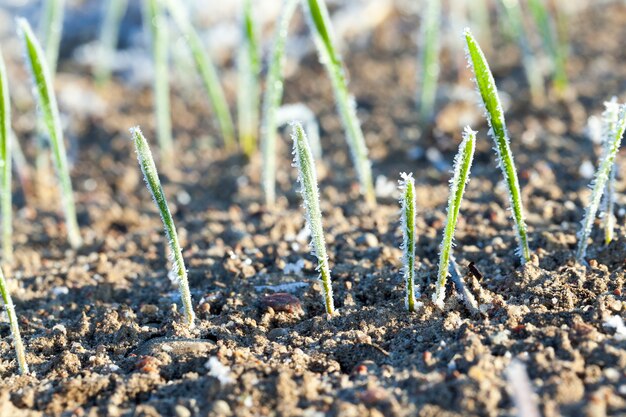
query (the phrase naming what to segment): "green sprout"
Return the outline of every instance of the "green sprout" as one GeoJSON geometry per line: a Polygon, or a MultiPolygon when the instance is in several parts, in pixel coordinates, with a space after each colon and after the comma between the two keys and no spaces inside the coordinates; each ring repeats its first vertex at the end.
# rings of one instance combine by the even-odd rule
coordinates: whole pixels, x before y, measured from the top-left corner
{"type": "Polygon", "coordinates": [[[197,32],[182,9],[180,3],[176,0],[166,0],[167,7],[179,30],[185,39],[191,52],[198,71],[208,95],[220,127],[224,143],[227,148],[231,149],[236,146],[235,139],[234,126],[224,91],[220,83],[220,79],[216,68],[204,46],[202,40],[197,32]]]}
{"type": "Polygon", "coordinates": [[[468,126],[464,129],[463,138],[454,161],[453,177],[450,181],[450,188],[447,211],[447,219],[444,229],[442,242],[440,248],[438,275],[436,287],[436,292],[433,296],[433,301],[438,307],[443,308],[445,293],[445,289],[449,268],[450,256],[451,258],[454,235],[461,203],[466,185],[468,181],[475,148],[476,133],[468,126]]]}
{"type": "Polygon", "coordinates": [[[9,320],[11,332],[13,339],[17,360],[19,370],[22,375],[27,374],[29,371],[25,356],[25,351],[21,337],[14,306],[2,268],[0,268],[0,295],[2,296],[3,304],[9,320]]]}
{"type": "Polygon", "coordinates": [[[486,111],[485,115],[490,127],[489,134],[493,138],[499,166],[502,172],[507,187],[512,214],[517,234],[518,246],[518,253],[523,264],[530,259],[530,251],[528,246],[527,233],[524,217],[519,183],[507,132],[503,109],[499,99],[496,84],[485,57],[479,45],[472,35],[469,29],[465,29],[464,34],[467,45],[468,61],[474,73],[476,85],[486,111]]]}
{"type": "Polygon", "coordinates": [[[414,312],[416,308],[414,277],[415,279],[415,247],[416,243],[415,226],[415,217],[416,213],[415,206],[415,190],[414,179],[411,174],[401,173],[401,180],[399,181],[401,193],[400,203],[401,207],[401,225],[403,240],[401,245],[401,249],[403,253],[403,274],[406,285],[406,292],[405,305],[409,312],[414,312]]]}
{"type": "Polygon", "coordinates": [[[12,230],[12,159],[11,114],[10,101],[6,68],[1,52],[0,53],[0,162],[1,166],[0,175],[0,214],[2,217],[2,249],[3,257],[5,262],[11,262],[13,257],[12,230]]]}
{"type": "Polygon", "coordinates": [[[356,111],[356,102],[348,91],[347,80],[342,60],[335,47],[335,43],[328,11],[324,0],[303,0],[305,7],[308,22],[311,29],[321,62],[325,65],[332,84],[337,108],[342,121],[353,161],[366,202],[370,205],[376,205],[376,199],[367,147],[356,111]]]}
{"type": "Polygon", "coordinates": [[[299,0],[284,0],[281,13],[275,31],[273,48],[270,53],[268,70],[266,78],[261,129],[261,143],[263,164],[262,181],[266,205],[273,206],[276,198],[275,184],[276,172],[276,150],[277,110],[282,100],[283,92],[283,82],[282,69],[284,60],[285,48],[289,24],[299,0]]]}
{"type": "Polygon", "coordinates": [[[131,135],[134,142],[139,163],[147,186],[159,211],[163,223],[166,236],[170,250],[170,257],[173,267],[172,272],[177,277],[183,306],[186,326],[190,328],[194,328],[195,315],[193,310],[186,269],[174,222],[165,197],[154,161],[148,144],[139,127],[130,128],[131,135]]]}
{"type": "Polygon", "coordinates": [[[98,85],[104,85],[109,81],[111,74],[111,64],[116,46],[121,22],[128,5],[128,0],[111,0],[105,3],[106,8],[102,25],[100,29],[99,40],[99,54],[100,56],[95,69],[95,80],[98,85]]]}
{"type": "Polygon", "coordinates": [[[522,65],[530,88],[531,100],[534,105],[541,106],[545,100],[545,91],[543,75],[538,69],[539,65],[532,51],[529,39],[528,39],[524,25],[523,13],[518,0],[501,0],[507,24],[507,27],[511,29],[514,36],[517,40],[522,54],[522,65]]]}
{"type": "Polygon", "coordinates": [[[319,203],[319,194],[315,164],[304,129],[299,122],[292,122],[292,132],[294,160],[294,165],[298,171],[298,181],[300,184],[300,192],[302,196],[306,215],[306,223],[311,235],[311,242],[312,252],[318,261],[317,269],[320,273],[324,301],[327,314],[332,316],[335,312],[329,264],[322,225],[322,215],[319,203]]]}
{"type": "Polygon", "coordinates": [[[422,75],[421,82],[420,117],[423,123],[427,123],[431,121],[434,113],[439,72],[440,27],[441,15],[441,7],[440,0],[430,0],[428,4],[421,26],[421,37],[422,41],[421,56],[421,71],[422,75]]]}
{"type": "Polygon", "coordinates": [[[44,2],[45,5],[39,30],[40,37],[45,40],[44,50],[50,73],[53,78],[56,71],[63,26],[65,0],[48,0],[44,2]]]}
{"type": "Polygon", "coordinates": [[[75,205],[67,158],[57,103],[52,84],[52,80],[43,51],[28,22],[22,18],[18,18],[17,23],[24,42],[27,62],[31,72],[38,98],[39,104],[52,146],[53,157],[61,189],[62,201],[65,214],[69,243],[74,249],[82,246],[82,241],[76,215],[75,205]]]}
{"type": "Polygon", "coordinates": [[[239,132],[240,145],[244,153],[250,158],[256,150],[256,146],[258,132],[259,106],[259,83],[260,63],[257,28],[254,19],[251,0],[244,0],[243,26],[243,43],[242,47],[239,51],[237,60],[238,66],[239,87],[238,90],[238,110],[239,132]]]}
{"type": "Polygon", "coordinates": [[[170,104],[169,89],[168,44],[168,30],[161,1],[159,0],[144,0],[144,24],[149,27],[154,63],[154,94],[155,106],[156,130],[159,143],[161,156],[166,164],[170,164],[173,147],[170,104]]]}
{"type": "Polygon", "coordinates": [[[581,263],[584,263],[589,236],[601,201],[601,198],[613,170],[616,156],[619,149],[626,126],[626,104],[619,104],[615,101],[605,103],[606,110],[603,115],[603,119],[605,124],[608,128],[605,134],[608,142],[602,159],[591,184],[592,192],[590,202],[586,209],[581,228],[578,234],[578,245],[576,253],[576,260],[581,263]]]}
{"type": "Polygon", "coordinates": [[[558,92],[562,92],[567,88],[568,82],[566,67],[566,60],[567,46],[561,43],[553,21],[546,6],[544,0],[528,0],[528,5],[543,42],[544,47],[550,56],[554,69],[554,78],[553,82],[555,87],[558,92]]]}
{"type": "MultiPolygon", "coordinates": [[[[615,202],[615,185],[617,166],[613,164],[604,192],[601,206],[602,220],[606,246],[612,241],[614,232],[615,222],[614,208],[615,202]]],[[[615,131],[618,121],[618,113],[617,98],[613,97],[604,115],[602,123],[603,132],[602,133],[603,139],[603,159],[610,152],[611,140],[611,132],[615,131]]]]}

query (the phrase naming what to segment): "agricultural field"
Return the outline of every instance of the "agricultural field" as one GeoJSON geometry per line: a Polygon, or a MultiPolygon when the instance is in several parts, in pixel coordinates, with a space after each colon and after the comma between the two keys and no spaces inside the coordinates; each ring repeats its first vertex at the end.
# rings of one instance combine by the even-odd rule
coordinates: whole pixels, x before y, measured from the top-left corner
{"type": "Polygon", "coordinates": [[[216,2],[193,0],[0,0],[0,306],[0,417],[424,416],[626,416],[626,152],[620,148],[626,125],[626,2],[619,0],[235,0],[216,2]]]}

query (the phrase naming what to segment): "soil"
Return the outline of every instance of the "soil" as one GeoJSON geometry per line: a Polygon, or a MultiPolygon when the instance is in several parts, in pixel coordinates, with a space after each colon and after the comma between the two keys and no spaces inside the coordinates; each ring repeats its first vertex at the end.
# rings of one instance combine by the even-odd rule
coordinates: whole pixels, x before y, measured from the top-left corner
{"type": "MultiPolygon", "coordinates": [[[[327,77],[315,54],[308,54],[285,83],[285,102],[303,101],[319,115],[324,156],[318,163],[322,207],[338,315],[325,317],[314,259],[309,253],[287,134],[279,147],[277,208],[264,208],[260,184],[260,156],[247,161],[242,154],[223,152],[204,94],[172,89],[173,122],[177,146],[176,167],[160,172],[182,243],[198,320],[194,331],[181,325],[180,301],[175,283],[168,279],[167,250],[158,214],[141,179],[127,129],[139,123],[154,144],[151,88],[137,89],[119,80],[101,90],[92,85],[89,75],[65,58],[56,82],[59,93],[78,86],[87,101],[98,99],[106,104],[106,114],[68,115],[71,144],[76,150],[73,175],[84,247],[77,251],[69,249],[54,187],[40,186],[30,195],[16,185],[16,262],[7,269],[32,374],[18,376],[8,322],[0,323],[0,416],[52,416],[488,416],[517,414],[504,370],[516,358],[525,364],[542,416],[626,415],[626,337],[610,324],[626,310],[625,281],[626,237],[623,178],[619,177],[616,240],[604,247],[600,230],[593,232],[588,269],[573,263],[576,235],[589,195],[583,164],[596,163],[598,151],[584,133],[587,117],[602,111],[602,102],[617,94],[624,101],[626,6],[622,3],[588,8],[571,19],[570,88],[566,100],[553,97],[543,109],[531,106],[516,46],[497,35],[488,57],[507,106],[506,114],[523,191],[533,260],[520,266],[506,195],[467,72],[455,72],[463,51],[444,50],[442,66],[442,97],[434,126],[419,128],[414,96],[416,75],[415,16],[394,12],[368,36],[343,51],[378,182],[379,206],[369,210],[360,198],[327,77]],[[448,167],[458,146],[462,126],[468,122],[480,132],[476,155],[457,228],[455,258],[481,308],[477,312],[464,306],[451,282],[444,312],[430,304],[447,197],[448,167]],[[405,312],[396,181],[404,170],[416,176],[418,277],[424,306],[415,314],[405,312]],[[483,276],[480,280],[469,272],[470,261],[483,276]]],[[[19,137],[33,136],[32,114],[19,116],[16,128],[19,137]]],[[[617,157],[621,172],[626,172],[626,154],[617,157]]]]}

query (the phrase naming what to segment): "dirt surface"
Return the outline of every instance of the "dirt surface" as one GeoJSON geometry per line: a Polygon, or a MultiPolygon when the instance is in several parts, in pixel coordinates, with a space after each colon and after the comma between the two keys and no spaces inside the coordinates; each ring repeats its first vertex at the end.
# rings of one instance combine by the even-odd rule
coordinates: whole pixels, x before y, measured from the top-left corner
{"type": "MultiPolygon", "coordinates": [[[[583,163],[596,163],[598,151],[583,133],[589,115],[599,113],[612,94],[625,100],[626,5],[614,5],[572,17],[570,71],[572,84],[568,100],[552,99],[544,109],[531,107],[516,47],[498,36],[488,57],[508,107],[506,113],[523,190],[533,260],[520,267],[505,191],[467,73],[457,73],[455,51],[444,50],[440,110],[433,128],[418,128],[414,97],[416,73],[415,17],[394,13],[370,35],[344,52],[378,182],[379,206],[371,211],[361,201],[327,78],[315,55],[308,55],[286,82],[285,102],[305,101],[320,117],[324,158],[318,162],[322,206],[338,316],[325,317],[313,258],[310,254],[286,134],[279,147],[277,208],[265,209],[259,181],[261,161],[221,151],[205,96],[174,88],[172,95],[177,167],[161,173],[182,243],[198,320],[191,332],[182,327],[178,291],[167,274],[166,247],[158,214],[142,181],[126,129],[139,123],[154,144],[151,89],[136,90],[119,81],[99,90],[67,60],[61,62],[57,91],[79,86],[85,98],[98,97],[106,104],[106,116],[69,117],[76,164],[72,172],[85,247],[75,252],[68,247],[54,188],[39,186],[39,193],[27,195],[16,185],[16,262],[8,271],[32,374],[18,377],[8,322],[0,323],[0,416],[37,416],[479,416],[516,415],[504,371],[515,357],[525,363],[542,415],[595,416],[626,414],[626,336],[610,326],[626,309],[624,266],[626,257],[624,180],[619,178],[616,240],[604,247],[600,230],[594,231],[587,270],[572,262],[577,232],[589,195],[583,163]],[[455,257],[481,309],[471,312],[458,298],[450,282],[445,312],[430,304],[447,197],[448,166],[458,145],[462,126],[469,122],[479,133],[476,156],[457,227],[455,257]],[[416,176],[418,276],[424,307],[414,315],[405,312],[400,260],[396,181],[403,170],[416,176]],[[484,275],[480,281],[467,272],[470,261],[484,275]],[[464,101],[451,99],[455,94],[470,97],[464,101]]],[[[16,128],[19,136],[32,137],[32,116],[20,115],[16,128]]],[[[619,154],[620,172],[626,172],[626,155],[619,154]]]]}

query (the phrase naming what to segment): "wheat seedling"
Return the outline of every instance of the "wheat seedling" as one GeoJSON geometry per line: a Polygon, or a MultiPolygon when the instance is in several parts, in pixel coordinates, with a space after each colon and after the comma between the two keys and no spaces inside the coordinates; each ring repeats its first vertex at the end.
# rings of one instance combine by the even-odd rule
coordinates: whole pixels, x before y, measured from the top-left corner
{"type": "Polygon", "coordinates": [[[42,18],[39,27],[39,35],[44,41],[44,48],[46,59],[53,79],[56,71],[63,25],[65,0],[46,0],[42,18]]]}
{"type": "Polygon", "coordinates": [[[443,233],[442,242],[440,246],[440,252],[438,274],[436,288],[436,292],[433,296],[433,302],[442,309],[443,307],[445,293],[445,289],[449,268],[450,257],[452,252],[454,234],[458,218],[459,211],[465,188],[468,181],[475,148],[476,133],[468,126],[464,129],[463,138],[454,161],[453,177],[450,181],[450,188],[447,211],[447,218],[443,233]]]}
{"type": "Polygon", "coordinates": [[[414,179],[411,174],[401,173],[401,179],[399,182],[401,194],[400,202],[401,208],[401,225],[403,240],[401,245],[401,249],[403,253],[403,272],[406,288],[405,305],[409,312],[414,312],[416,308],[414,277],[415,279],[415,246],[416,242],[415,229],[415,217],[416,213],[415,206],[415,190],[414,179]]]}
{"type": "Polygon", "coordinates": [[[303,128],[301,124],[297,122],[292,122],[292,133],[294,161],[294,165],[298,171],[298,181],[300,184],[300,192],[302,196],[306,219],[306,223],[311,235],[311,246],[313,255],[317,258],[318,264],[317,269],[320,273],[324,301],[327,314],[332,316],[335,312],[329,264],[322,225],[322,215],[319,203],[319,194],[317,182],[317,177],[314,160],[303,128]]]}
{"type": "Polygon", "coordinates": [[[304,125],[313,156],[317,160],[322,158],[322,151],[320,139],[319,128],[315,115],[309,107],[302,103],[282,105],[276,112],[276,122],[277,128],[294,120],[301,120],[304,125]]]}
{"type": "Polygon", "coordinates": [[[555,87],[558,92],[562,92],[568,86],[568,79],[566,69],[566,46],[561,44],[553,22],[543,0],[528,0],[528,5],[537,27],[541,36],[543,45],[549,54],[554,68],[554,78],[553,82],[555,87]]]}
{"type": "Polygon", "coordinates": [[[468,62],[475,76],[475,81],[486,112],[485,116],[490,127],[489,133],[493,138],[499,166],[502,172],[507,187],[512,214],[516,229],[518,244],[518,254],[523,264],[531,258],[527,238],[527,232],[524,217],[519,183],[507,132],[504,116],[504,112],[499,99],[496,85],[486,59],[477,42],[472,35],[469,29],[465,29],[464,34],[467,45],[468,62]]]}
{"type": "Polygon", "coordinates": [[[12,335],[16,354],[19,371],[23,375],[29,372],[25,357],[25,352],[21,337],[14,306],[12,300],[2,268],[0,268],[0,295],[2,296],[3,304],[9,320],[11,333],[12,335]]]}
{"type": "Polygon", "coordinates": [[[3,258],[5,262],[11,262],[13,257],[12,230],[12,158],[11,113],[6,67],[0,51],[0,168],[0,190],[1,194],[0,201],[0,214],[2,217],[2,248],[3,258]]]}
{"type": "MultiPolygon", "coordinates": [[[[603,195],[600,209],[602,219],[605,242],[606,246],[612,241],[613,237],[615,221],[614,208],[614,202],[615,184],[617,165],[613,164],[603,195]]],[[[618,113],[617,98],[613,97],[606,111],[603,115],[602,126],[602,138],[603,148],[602,159],[610,152],[611,138],[611,133],[615,130],[618,120],[618,113]]]]}
{"type": "Polygon", "coordinates": [[[170,104],[169,89],[168,44],[168,29],[161,0],[144,0],[144,25],[149,28],[154,64],[154,100],[157,138],[159,143],[160,151],[163,160],[166,165],[170,165],[173,152],[173,147],[170,104]]]}
{"type": "Polygon", "coordinates": [[[590,202],[586,209],[581,228],[578,234],[578,245],[576,253],[576,260],[583,264],[588,244],[588,240],[600,203],[602,195],[608,182],[612,171],[614,167],[615,159],[620,146],[626,125],[626,104],[619,104],[615,101],[605,103],[606,110],[603,114],[603,119],[605,124],[608,128],[604,135],[607,135],[604,154],[593,180],[591,184],[592,192],[590,202]],[[614,123],[610,122],[614,119],[614,123]]]}
{"type": "Polygon", "coordinates": [[[195,316],[192,303],[187,276],[187,272],[182,255],[182,250],[179,243],[175,225],[164,194],[153,158],[148,144],[139,127],[133,127],[130,131],[135,147],[139,164],[141,169],[147,186],[159,211],[163,223],[166,236],[170,250],[170,259],[173,266],[172,271],[178,280],[179,288],[183,305],[185,320],[186,325],[190,328],[194,327],[195,316]]]}
{"type": "Polygon", "coordinates": [[[52,79],[42,50],[28,22],[22,18],[18,18],[17,23],[24,41],[27,62],[31,72],[39,104],[52,146],[53,157],[61,189],[62,202],[65,214],[69,243],[74,249],[83,245],[77,221],[74,199],[63,135],[56,98],[52,84],[52,79]]]}
{"type": "Polygon", "coordinates": [[[439,74],[440,25],[441,19],[441,7],[440,0],[429,0],[421,25],[421,38],[422,42],[421,47],[421,84],[420,115],[423,124],[430,122],[433,116],[436,98],[437,82],[439,74]]]}
{"type": "Polygon", "coordinates": [[[530,42],[526,33],[522,11],[518,0],[501,0],[508,26],[512,31],[515,38],[518,42],[522,56],[522,65],[530,88],[531,100],[535,105],[540,106],[545,102],[545,92],[543,74],[538,70],[539,65],[531,49],[530,42]]]}
{"type": "Polygon", "coordinates": [[[256,146],[258,132],[259,106],[259,82],[260,62],[257,29],[253,14],[251,0],[244,0],[242,40],[243,38],[243,43],[238,55],[238,96],[237,94],[238,107],[239,135],[240,145],[244,153],[250,158],[256,150],[256,146]]]}
{"type": "Polygon", "coordinates": [[[182,35],[186,40],[188,46],[191,52],[198,71],[208,95],[220,127],[224,143],[227,148],[231,149],[236,145],[235,141],[234,126],[224,91],[220,83],[220,79],[216,68],[204,46],[202,40],[182,9],[181,6],[177,0],[165,0],[169,11],[182,35]]]}
{"type": "Polygon", "coordinates": [[[277,110],[282,100],[283,92],[283,81],[282,70],[289,24],[299,0],[284,0],[281,13],[275,31],[273,47],[270,53],[268,70],[266,78],[261,128],[261,142],[263,163],[262,174],[262,182],[267,206],[273,206],[275,202],[275,186],[276,152],[277,110]]]}
{"type": "Polygon", "coordinates": [[[376,205],[376,199],[367,147],[356,111],[356,104],[354,99],[348,91],[347,80],[342,60],[335,47],[334,37],[328,11],[324,0],[304,0],[307,18],[321,61],[326,68],[332,84],[337,108],[341,118],[355,168],[358,175],[362,193],[365,197],[367,204],[376,205]]]}
{"type": "Polygon", "coordinates": [[[99,54],[99,58],[95,70],[95,80],[98,85],[106,84],[109,80],[111,75],[111,64],[116,46],[121,22],[128,5],[128,0],[111,0],[105,3],[105,10],[103,22],[100,29],[98,50],[99,54]]]}

